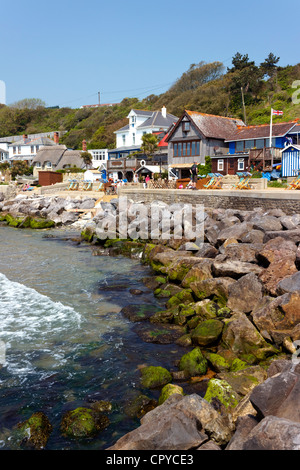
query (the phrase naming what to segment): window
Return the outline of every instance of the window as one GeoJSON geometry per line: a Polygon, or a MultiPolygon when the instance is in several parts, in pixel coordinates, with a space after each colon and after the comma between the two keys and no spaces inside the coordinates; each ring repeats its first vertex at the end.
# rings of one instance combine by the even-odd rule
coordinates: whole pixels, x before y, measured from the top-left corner
{"type": "Polygon", "coordinates": [[[135,133],[132,134],[132,140],[134,146],[135,144],[135,133]]]}
{"type": "Polygon", "coordinates": [[[238,159],[238,171],[243,171],[244,169],[244,159],[238,159]]]}
{"type": "Polygon", "coordinates": [[[217,163],[217,167],[218,171],[223,171],[224,169],[224,160],[222,159],[218,159],[217,163]]]}
{"type": "Polygon", "coordinates": [[[37,153],[39,149],[39,145],[36,145],[36,151],[37,153]]]}
{"type": "Polygon", "coordinates": [[[244,150],[244,143],[243,141],[239,141],[237,142],[236,143],[236,152],[243,152],[244,150]]]}
{"type": "Polygon", "coordinates": [[[30,148],[31,150],[32,155],[34,152],[34,146],[31,146],[30,148]]]}
{"type": "Polygon", "coordinates": [[[258,139],[255,141],[255,145],[257,149],[263,149],[264,147],[264,139],[258,139]]]}
{"type": "Polygon", "coordinates": [[[183,132],[188,132],[190,129],[190,122],[188,121],[185,122],[185,120],[182,124],[182,128],[183,132]]]}
{"type": "Polygon", "coordinates": [[[16,147],[13,147],[13,154],[16,154],[16,147]]]}
{"type": "Polygon", "coordinates": [[[52,163],[48,161],[47,163],[46,161],[46,168],[52,168],[52,163]]]}
{"type": "Polygon", "coordinates": [[[36,162],[36,168],[41,168],[41,162],[36,162]]]}
{"type": "Polygon", "coordinates": [[[250,149],[255,147],[254,142],[254,140],[248,140],[246,141],[245,142],[245,149],[250,149]]]}
{"type": "Polygon", "coordinates": [[[18,154],[21,154],[21,146],[18,146],[18,154]]]}
{"type": "Polygon", "coordinates": [[[124,146],[125,146],[126,140],[126,135],[122,135],[122,141],[124,146]]]}
{"type": "Polygon", "coordinates": [[[200,141],[193,141],[189,142],[182,142],[174,143],[173,146],[173,155],[174,157],[187,156],[196,156],[200,155],[200,141]]]}

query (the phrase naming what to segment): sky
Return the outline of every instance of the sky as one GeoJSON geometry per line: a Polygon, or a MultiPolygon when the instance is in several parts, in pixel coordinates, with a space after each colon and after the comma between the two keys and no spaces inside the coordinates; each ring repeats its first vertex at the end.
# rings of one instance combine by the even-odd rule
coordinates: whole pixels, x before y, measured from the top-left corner
{"type": "Polygon", "coordinates": [[[142,98],[152,94],[158,95],[164,92],[194,63],[219,61],[230,68],[232,57],[238,52],[247,55],[259,65],[271,52],[280,57],[279,66],[294,65],[300,61],[296,53],[300,37],[300,31],[292,19],[298,16],[299,0],[291,0],[285,5],[280,0],[253,0],[246,2],[231,0],[224,1],[182,0],[154,0],[150,1],[126,0],[53,0],[49,3],[35,0],[12,0],[1,5],[0,54],[0,80],[6,84],[6,105],[27,98],[39,98],[49,106],[78,108],[82,105],[98,103],[98,92],[102,103],[117,103],[126,97],[142,98]]]}

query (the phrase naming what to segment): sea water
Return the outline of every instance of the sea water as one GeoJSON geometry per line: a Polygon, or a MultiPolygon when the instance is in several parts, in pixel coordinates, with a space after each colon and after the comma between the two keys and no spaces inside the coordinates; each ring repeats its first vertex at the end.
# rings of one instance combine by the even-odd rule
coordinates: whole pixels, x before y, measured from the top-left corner
{"type": "Polygon", "coordinates": [[[155,345],[143,342],[134,331],[133,324],[122,315],[121,308],[133,304],[145,304],[162,306],[150,290],[146,289],[141,279],[150,274],[149,269],[136,260],[123,257],[93,256],[91,247],[87,244],[79,244],[71,238],[77,234],[55,230],[37,231],[0,226],[0,449],[19,449],[19,443],[15,441],[13,431],[18,423],[27,420],[34,412],[44,412],[54,427],[46,447],[50,450],[79,449],[104,449],[111,445],[120,437],[140,425],[138,420],[127,416],[125,409],[130,400],[142,392],[158,399],[157,393],[140,389],[140,367],[144,365],[161,365],[169,368],[182,352],[173,345],[155,345]],[[63,413],[81,406],[89,406],[96,400],[106,400],[111,402],[113,407],[109,416],[110,426],[93,439],[77,440],[64,438],[59,430],[63,413]],[[133,288],[143,290],[143,295],[133,296],[129,290],[133,288]]]}

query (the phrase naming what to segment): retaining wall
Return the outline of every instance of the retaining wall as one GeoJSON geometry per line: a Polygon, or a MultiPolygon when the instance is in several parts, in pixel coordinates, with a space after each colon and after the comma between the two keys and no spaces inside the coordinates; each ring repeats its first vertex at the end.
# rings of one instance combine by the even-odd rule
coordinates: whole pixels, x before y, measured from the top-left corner
{"type": "Polygon", "coordinates": [[[246,190],[233,190],[229,191],[221,189],[222,190],[179,190],[157,189],[153,190],[149,189],[129,189],[122,187],[118,189],[118,196],[125,196],[135,202],[142,202],[149,204],[154,201],[161,201],[170,204],[179,202],[184,203],[202,204],[206,207],[219,208],[229,208],[243,210],[251,210],[260,207],[266,210],[273,209],[282,209],[286,214],[290,215],[296,213],[300,213],[300,191],[294,190],[275,190],[269,189],[264,191],[246,190]]]}

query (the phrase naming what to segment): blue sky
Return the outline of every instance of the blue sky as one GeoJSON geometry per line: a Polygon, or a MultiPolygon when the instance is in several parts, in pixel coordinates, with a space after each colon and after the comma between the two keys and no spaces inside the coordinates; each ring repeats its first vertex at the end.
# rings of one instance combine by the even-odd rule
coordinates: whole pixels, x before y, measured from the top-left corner
{"type": "Polygon", "coordinates": [[[293,65],[300,61],[296,53],[300,37],[299,29],[293,19],[298,14],[298,0],[290,0],[286,5],[278,0],[253,0],[246,2],[231,0],[224,1],[178,0],[153,0],[149,2],[134,0],[59,0],[54,0],[48,3],[35,0],[17,1],[1,4],[1,25],[0,34],[1,68],[0,79],[6,82],[6,100],[7,105],[24,98],[40,98],[49,106],[62,106],[79,107],[83,104],[97,103],[99,91],[102,103],[119,102],[125,97],[145,97],[152,93],[159,94],[167,90],[189,67],[191,63],[221,61],[226,67],[231,65],[231,59],[236,52],[246,54],[259,65],[271,51],[280,58],[279,66],[293,65]]]}

